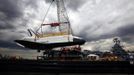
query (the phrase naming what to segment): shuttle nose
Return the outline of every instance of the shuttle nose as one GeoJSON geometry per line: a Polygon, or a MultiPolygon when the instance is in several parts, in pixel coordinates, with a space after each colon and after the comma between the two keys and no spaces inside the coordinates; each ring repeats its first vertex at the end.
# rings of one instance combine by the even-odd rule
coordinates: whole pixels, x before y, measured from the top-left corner
{"type": "Polygon", "coordinates": [[[77,44],[81,45],[85,44],[86,41],[83,39],[74,38],[74,40],[73,38],[74,42],[79,43],[77,44]]]}
{"type": "Polygon", "coordinates": [[[84,43],[82,44],[85,44],[86,41],[83,39],[80,40],[84,43]]]}
{"type": "Polygon", "coordinates": [[[79,39],[79,41],[81,44],[81,45],[85,44],[86,41],[83,39],[79,39]]]}

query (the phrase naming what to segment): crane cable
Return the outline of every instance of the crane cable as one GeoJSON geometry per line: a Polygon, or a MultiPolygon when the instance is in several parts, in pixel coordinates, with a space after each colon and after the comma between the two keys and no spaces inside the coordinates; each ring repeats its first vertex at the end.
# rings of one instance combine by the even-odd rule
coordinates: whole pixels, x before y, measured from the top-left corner
{"type": "Polygon", "coordinates": [[[42,25],[45,20],[48,13],[50,9],[50,8],[52,5],[54,1],[55,0],[52,0],[52,1],[48,8],[44,17],[40,26],[36,31],[36,34],[38,32],[41,27],[41,33],[43,33],[42,29],[42,25]]]}

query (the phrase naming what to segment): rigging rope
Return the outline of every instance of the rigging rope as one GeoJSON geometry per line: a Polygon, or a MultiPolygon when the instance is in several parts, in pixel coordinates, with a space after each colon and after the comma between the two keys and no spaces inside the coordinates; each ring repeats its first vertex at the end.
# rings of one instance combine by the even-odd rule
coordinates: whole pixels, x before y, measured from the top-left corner
{"type": "Polygon", "coordinates": [[[52,0],[51,4],[50,5],[47,10],[45,15],[40,26],[36,31],[36,34],[38,32],[41,27],[41,33],[43,33],[42,29],[42,25],[45,20],[48,13],[50,9],[50,8],[52,5],[54,1],[55,0],[52,0]]]}

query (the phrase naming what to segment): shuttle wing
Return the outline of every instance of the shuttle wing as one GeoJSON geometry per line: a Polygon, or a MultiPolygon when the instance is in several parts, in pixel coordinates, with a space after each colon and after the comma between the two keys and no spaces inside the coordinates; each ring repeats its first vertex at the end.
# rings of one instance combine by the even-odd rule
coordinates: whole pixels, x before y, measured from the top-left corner
{"type": "Polygon", "coordinates": [[[67,42],[53,43],[42,43],[34,42],[23,40],[15,40],[15,42],[22,46],[26,48],[34,49],[41,50],[51,49],[61,47],[68,46],[79,45],[83,45],[85,42],[85,40],[74,38],[72,42],[67,42]]]}

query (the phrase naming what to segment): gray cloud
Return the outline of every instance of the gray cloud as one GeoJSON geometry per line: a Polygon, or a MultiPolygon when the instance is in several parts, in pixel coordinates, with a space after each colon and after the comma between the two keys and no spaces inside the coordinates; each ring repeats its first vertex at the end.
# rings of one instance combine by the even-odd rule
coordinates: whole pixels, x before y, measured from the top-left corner
{"type": "Polygon", "coordinates": [[[118,28],[117,32],[120,37],[127,36],[131,35],[130,36],[134,35],[134,24],[130,24],[132,25],[126,25],[122,27],[118,28]]]}
{"type": "Polygon", "coordinates": [[[9,19],[10,20],[11,19],[15,19],[13,18],[19,17],[23,15],[20,8],[19,4],[20,4],[18,0],[10,1],[12,0],[1,0],[0,3],[0,12],[4,14],[3,15],[7,16],[6,17],[5,19],[9,19]]]}
{"type": "MultiPolygon", "coordinates": [[[[64,0],[66,6],[71,9],[75,11],[79,9],[83,4],[84,6],[84,2],[85,3],[89,0],[64,0]]],[[[48,3],[52,2],[52,0],[45,0],[46,3],[48,3]]]]}
{"type": "Polygon", "coordinates": [[[71,8],[73,10],[77,10],[83,5],[85,5],[83,4],[87,2],[87,0],[68,0],[67,5],[67,7],[71,8]]]}
{"type": "MultiPolygon", "coordinates": [[[[126,41],[126,42],[134,42],[134,39],[132,38],[134,36],[134,24],[131,24],[131,25],[124,25],[116,29],[114,29],[114,31],[108,33],[105,33],[98,36],[96,35],[95,36],[92,36],[92,32],[90,36],[90,32],[87,32],[86,29],[84,30],[79,34],[81,37],[83,37],[88,40],[87,41],[93,41],[94,40],[94,41],[100,40],[100,39],[108,39],[108,38],[112,38],[113,37],[114,38],[114,37],[120,37],[122,40],[126,41]],[[89,34],[88,36],[87,34],[89,34]],[[132,41],[133,40],[133,41],[132,41]]],[[[98,28],[99,29],[99,27],[98,28]]],[[[87,28],[88,29],[88,28],[87,28]]]]}
{"type": "Polygon", "coordinates": [[[117,35],[123,39],[121,40],[127,41],[125,42],[133,43],[134,41],[134,39],[131,37],[134,37],[134,24],[130,24],[132,25],[126,25],[122,27],[120,27],[117,31],[117,35]]]}
{"type": "Polygon", "coordinates": [[[14,2],[10,0],[1,0],[0,3],[0,17],[1,15],[0,22],[0,29],[4,29],[11,28],[11,29],[15,27],[12,25],[11,24],[11,23],[14,19],[23,15],[20,9],[19,8],[19,4],[18,6],[19,2],[18,0],[14,0],[14,2]]]}
{"type": "MultiPolygon", "coordinates": [[[[134,21],[133,23],[134,17],[133,15],[134,11],[134,1],[130,0],[129,1],[123,0],[119,2],[119,0],[114,0],[110,1],[106,0],[97,0],[99,1],[95,3],[91,3],[90,0],[82,8],[86,8],[80,10],[79,15],[80,19],[77,20],[81,21],[83,26],[79,25],[81,24],[80,22],[76,23],[80,29],[79,33],[75,35],[81,36],[89,41],[96,41],[102,39],[107,39],[112,37],[116,37],[118,36],[122,38],[129,35],[134,35],[133,28],[134,21]],[[88,10],[90,11],[87,11],[88,10]],[[131,24],[133,25],[130,25],[131,24]]],[[[74,28],[75,31],[79,31],[78,30],[74,28]]]]}
{"type": "Polygon", "coordinates": [[[11,48],[18,49],[22,49],[22,48],[18,46],[14,43],[13,42],[5,41],[1,40],[0,43],[0,47],[5,48],[11,48]]]}
{"type": "Polygon", "coordinates": [[[37,10],[35,9],[38,8],[37,1],[35,0],[0,0],[0,36],[1,36],[0,40],[1,44],[0,42],[0,47],[17,47],[13,42],[13,40],[23,37],[26,31],[25,30],[26,26],[30,19],[34,17],[34,14],[30,13],[32,14],[30,14],[24,11],[27,11],[28,8],[33,9],[37,10]]]}

